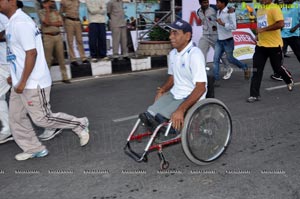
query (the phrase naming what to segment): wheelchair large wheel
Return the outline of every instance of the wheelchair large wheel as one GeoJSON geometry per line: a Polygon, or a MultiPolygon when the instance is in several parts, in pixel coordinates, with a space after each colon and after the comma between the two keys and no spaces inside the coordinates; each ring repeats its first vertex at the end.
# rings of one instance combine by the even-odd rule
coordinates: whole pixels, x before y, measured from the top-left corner
{"type": "Polygon", "coordinates": [[[229,143],[231,138],[232,128],[232,123],[230,113],[227,107],[219,100],[210,98],[211,99],[207,99],[201,100],[191,107],[185,117],[184,126],[181,132],[182,140],[182,144],[183,150],[186,155],[190,161],[199,165],[205,165],[210,163],[220,157],[225,151],[229,143]]]}

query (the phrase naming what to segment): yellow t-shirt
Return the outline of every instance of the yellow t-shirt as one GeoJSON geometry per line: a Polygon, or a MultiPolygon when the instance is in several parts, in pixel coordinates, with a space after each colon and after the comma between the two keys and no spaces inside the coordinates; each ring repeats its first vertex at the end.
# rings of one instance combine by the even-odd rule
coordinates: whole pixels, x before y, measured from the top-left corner
{"type": "MultiPolygon", "coordinates": [[[[262,5],[262,9],[261,7],[257,12],[257,27],[261,28],[269,26],[280,20],[284,20],[283,15],[280,8],[277,4],[272,3],[267,5],[262,5]]],[[[279,29],[271,31],[266,31],[258,34],[258,40],[257,44],[258,46],[269,47],[274,47],[283,46],[283,42],[281,36],[281,31],[282,30],[279,29]]]]}

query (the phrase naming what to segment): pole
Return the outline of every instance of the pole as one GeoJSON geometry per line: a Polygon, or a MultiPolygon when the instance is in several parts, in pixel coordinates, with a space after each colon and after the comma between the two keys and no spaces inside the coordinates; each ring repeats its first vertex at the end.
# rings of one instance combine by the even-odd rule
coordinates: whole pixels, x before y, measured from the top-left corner
{"type": "Polygon", "coordinates": [[[175,0],[171,0],[170,3],[171,5],[170,6],[172,14],[171,15],[171,22],[174,22],[176,20],[175,9],[175,0]]]}

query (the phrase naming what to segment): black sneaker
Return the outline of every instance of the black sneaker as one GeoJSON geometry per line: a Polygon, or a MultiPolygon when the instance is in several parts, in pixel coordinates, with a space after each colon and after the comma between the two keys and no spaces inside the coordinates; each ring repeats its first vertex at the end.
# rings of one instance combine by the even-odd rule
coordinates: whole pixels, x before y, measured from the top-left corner
{"type": "Polygon", "coordinates": [[[87,60],[82,61],[83,64],[89,64],[91,63],[87,60]]]}
{"type": "Polygon", "coordinates": [[[77,61],[73,61],[69,64],[75,66],[77,66],[75,67],[79,66],[79,63],[77,61]]]}
{"type": "Polygon", "coordinates": [[[283,81],[283,80],[281,76],[277,74],[274,74],[269,77],[272,79],[278,81],[283,81]]]}
{"type": "Polygon", "coordinates": [[[70,84],[72,82],[68,79],[64,80],[62,80],[63,83],[70,84]]]}
{"type": "Polygon", "coordinates": [[[141,113],[140,115],[139,113],[139,118],[141,121],[145,126],[149,126],[150,125],[147,114],[145,113],[141,113]]]}

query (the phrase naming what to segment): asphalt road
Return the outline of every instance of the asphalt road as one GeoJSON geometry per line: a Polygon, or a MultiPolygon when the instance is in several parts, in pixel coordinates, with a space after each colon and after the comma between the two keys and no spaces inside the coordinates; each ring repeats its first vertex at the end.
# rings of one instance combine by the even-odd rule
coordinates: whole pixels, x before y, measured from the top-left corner
{"type": "MultiPolygon", "coordinates": [[[[44,143],[50,152],[48,157],[37,159],[32,159],[21,162],[14,160],[14,155],[22,151],[13,141],[0,146],[0,199],[16,198],[21,199],[63,199],[81,199],[120,198],[141,199],[146,198],[181,199],[241,199],[300,199],[299,189],[300,139],[299,101],[300,95],[300,65],[293,55],[284,62],[293,74],[296,85],[293,91],[289,92],[283,82],[277,82],[270,79],[271,69],[270,65],[266,65],[261,91],[262,101],[251,104],[245,102],[249,94],[249,86],[250,82],[243,79],[243,72],[236,70],[230,80],[223,80],[220,87],[215,89],[216,97],[225,103],[230,109],[233,123],[233,135],[231,143],[225,154],[212,164],[205,166],[198,166],[190,162],[184,154],[180,144],[174,145],[164,149],[164,153],[170,164],[170,169],[164,172],[159,172],[159,161],[156,152],[150,153],[148,163],[137,163],[123,153],[123,148],[127,137],[135,122],[136,115],[145,110],[153,101],[156,87],[161,85],[166,77],[166,69],[87,79],[78,79],[69,85],[57,83],[52,87],[51,100],[53,112],[61,111],[81,117],[86,115],[90,121],[91,141],[86,147],[80,147],[78,137],[68,129],[53,139],[44,143]]],[[[251,66],[251,60],[245,61],[251,66]]],[[[37,133],[42,131],[38,128],[37,133]]]]}

